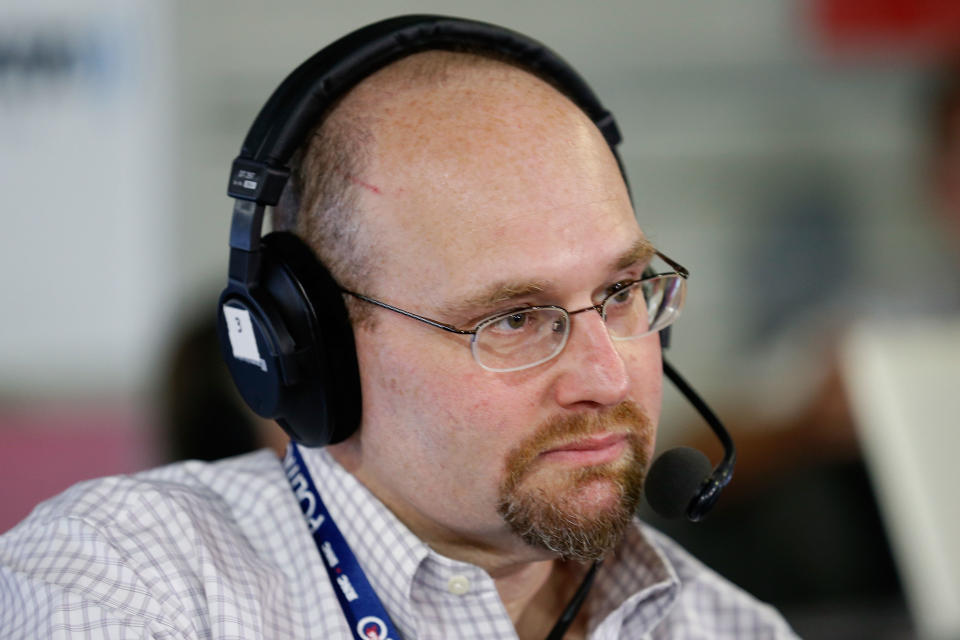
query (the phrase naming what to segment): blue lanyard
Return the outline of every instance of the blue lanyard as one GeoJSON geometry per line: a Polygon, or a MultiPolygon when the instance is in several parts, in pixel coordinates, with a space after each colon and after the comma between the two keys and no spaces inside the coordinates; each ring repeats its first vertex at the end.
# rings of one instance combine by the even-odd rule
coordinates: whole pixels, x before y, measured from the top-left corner
{"type": "Polygon", "coordinates": [[[355,556],[324,505],[296,444],[292,443],[288,446],[284,464],[286,474],[295,495],[303,511],[309,529],[313,537],[344,614],[353,632],[359,640],[399,640],[400,637],[382,604],[369,583],[355,556]]]}

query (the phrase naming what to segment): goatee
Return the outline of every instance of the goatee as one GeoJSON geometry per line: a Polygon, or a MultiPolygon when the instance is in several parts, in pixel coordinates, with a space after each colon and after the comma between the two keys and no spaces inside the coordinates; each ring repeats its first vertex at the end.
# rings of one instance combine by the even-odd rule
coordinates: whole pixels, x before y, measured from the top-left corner
{"type": "Polygon", "coordinates": [[[626,402],[601,413],[578,413],[547,421],[507,455],[505,480],[500,486],[498,511],[514,532],[529,545],[550,551],[565,559],[592,561],[600,559],[616,547],[630,523],[642,498],[643,481],[649,463],[647,451],[652,443],[653,430],[649,417],[634,403],[626,402]],[[628,450],[623,460],[580,468],[559,475],[555,470],[538,484],[535,477],[539,470],[539,455],[554,447],[580,438],[611,432],[625,434],[628,450]],[[611,497],[602,504],[585,504],[591,500],[586,494],[598,486],[611,497]]]}

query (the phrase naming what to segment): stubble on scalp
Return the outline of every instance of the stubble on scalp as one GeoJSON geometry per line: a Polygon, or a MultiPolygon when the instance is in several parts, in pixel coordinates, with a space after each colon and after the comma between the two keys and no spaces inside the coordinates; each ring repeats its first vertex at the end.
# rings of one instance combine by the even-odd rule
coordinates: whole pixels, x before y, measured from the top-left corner
{"type": "Polygon", "coordinates": [[[500,488],[498,511],[514,533],[531,546],[549,551],[563,558],[587,561],[599,560],[616,547],[630,523],[642,498],[643,481],[648,467],[647,445],[653,437],[653,428],[650,420],[635,403],[625,402],[607,411],[596,414],[574,414],[545,422],[528,438],[511,451],[506,461],[506,476],[500,488]],[[570,472],[549,486],[525,486],[536,470],[539,455],[550,448],[577,438],[628,426],[627,438],[630,454],[626,462],[581,468],[570,472]],[[615,503],[595,513],[585,514],[579,500],[581,492],[590,485],[599,482],[607,483],[615,494],[615,503]]]}
{"type": "MultiPolygon", "coordinates": [[[[502,60],[493,54],[441,51],[425,51],[402,59],[372,74],[334,104],[313,128],[291,162],[293,169],[290,181],[273,213],[273,229],[293,231],[305,241],[342,287],[371,295],[376,293],[379,268],[377,240],[367,228],[371,225],[362,206],[362,196],[385,197],[380,188],[370,182],[367,174],[377,147],[377,130],[393,95],[413,89],[441,90],[461,90],[494,77],[516,74],[518,70],[514,63],[502,60]]],[[[345,300],[354,324],[373,327],[372,308],[347,296],[345,300]]]]}

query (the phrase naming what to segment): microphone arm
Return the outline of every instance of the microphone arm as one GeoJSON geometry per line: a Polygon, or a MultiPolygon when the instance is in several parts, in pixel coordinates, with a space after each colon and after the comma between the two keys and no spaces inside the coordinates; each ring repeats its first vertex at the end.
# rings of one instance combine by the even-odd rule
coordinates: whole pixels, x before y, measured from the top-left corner
{"type": "MultiPolygon", "coordinates": [[[[708,424],[720,440],[724,448],[724,455],[722,460],[708,477],[703,480],[697,492],[689,502],[686,512],[688,519],[695,521],[702,519],[718,499],[720,492],[731,480],[736,457],[735,448],[731,437],[723,425],[709,407],[664,358],[663,369],[667,377],[696,409],[708,424]]],[[[545,640],[560,640],[574,620],[587,596],[601,562],[597,561],[592,565],[575,594],[545,640]]],[[[710,468],[702,453],[697,452],[698,456],[704,460],[704,467],[710,468]]]]}
{"type": "Polygon", "coordinates": [[[736,449],[731,437],[726,429],[707,404],[664,358],[663,363],[663,371],[669,380],[693,406],[710,427],[722,444],[724,451],[723,459],[703,482],[688,506],[686,514],[691,521],[700,521],[715,504],[722,490],[732,479],[736,456],[736,449]]]}

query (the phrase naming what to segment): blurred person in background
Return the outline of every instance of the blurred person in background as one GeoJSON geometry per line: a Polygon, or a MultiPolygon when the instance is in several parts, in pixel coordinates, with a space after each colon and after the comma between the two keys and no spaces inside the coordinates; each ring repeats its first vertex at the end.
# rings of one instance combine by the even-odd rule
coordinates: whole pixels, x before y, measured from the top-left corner
{"type": "Polygon", "coordinates": [[[193,459],[211,461],[242,454],[267,446],[282,456],[289,439],[274,421],[261,418],[250,411],[237,391],[222,356],[218,339],[215,314],[206,312],[184,319],[170,343],[169,354],[161,368],[161,377],[157,399],[156,446],[163,461],[170,462],[193,459]]]}
{"type": "Polygon", "coordinates": [[[930,166],[928,171],[934,210],[943,229],[942,237],[955,262],[953,273],[944,274],[942,307],[949,312],[960,313],[960,56],[946,66],[939,83],[933,91],[930,166]]]}

